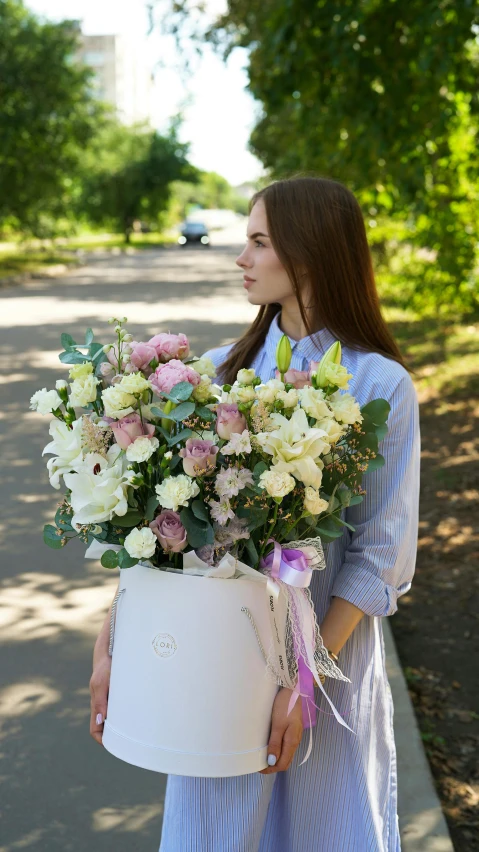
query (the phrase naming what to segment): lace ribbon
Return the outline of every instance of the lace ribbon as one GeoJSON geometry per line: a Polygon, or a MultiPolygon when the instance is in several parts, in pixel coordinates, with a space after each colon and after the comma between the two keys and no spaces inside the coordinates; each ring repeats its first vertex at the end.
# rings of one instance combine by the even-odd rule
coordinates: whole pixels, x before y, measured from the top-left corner
{"type": "Polygon", "coordinates": [[[337,711],[323,687],[319,675],[323,674],[336,679],[351,682],[341,671],[330,657],[323,643],[309,589],[313,570],[323,570],[326,566],[320,538],[302,540],[294,541],[286,549],[273,539],[268,539],[275,547],[261,562],[262,571],[267,575],[267,591],[269,598],[273,637],[273,649],[268,658],[268,670],[278,684],[294,689],[287,709],[289,715],[297,700],[301,696],[304,727],[310,729],[309,747],[302,764],[309,758],[312,747],[312,727],[316,722],[316,705],[314,701],[314,680],[329,703],[338,722],[354,733],[337,711]],[[282,664],[283,643],[275,619],[275,612],[280,594],[285,595],[287,606],[286,630],[284,645],[287,664],[287,672],[282,664]]]}

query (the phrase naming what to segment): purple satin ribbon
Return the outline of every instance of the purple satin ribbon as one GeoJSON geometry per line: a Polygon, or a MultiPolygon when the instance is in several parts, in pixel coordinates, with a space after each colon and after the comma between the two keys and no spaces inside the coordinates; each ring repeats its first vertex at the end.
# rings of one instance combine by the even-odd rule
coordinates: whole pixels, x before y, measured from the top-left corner
{"type": "MultiPolygon", "coordinates": [[[[309,586],[312,578],[312,572],[303,550],[283,548],[275,539],[269,539],[268,543],[273,542],[274,548],[261,562],[260,567],[273,577],[297,588],[305,588],[309,586]]],[[[292,710],[300,694],[302,698],[303,726],[307,728],[316,724],[316,710],[317,706],[314,701],[314,682],[313,675],[302,654],[293,630],[294,651],[298,667],[298,681],[291,697],[288,713],[292,710]]],[[[314,643],[314,637],[310,636],[310,641],[314,643]]]]}

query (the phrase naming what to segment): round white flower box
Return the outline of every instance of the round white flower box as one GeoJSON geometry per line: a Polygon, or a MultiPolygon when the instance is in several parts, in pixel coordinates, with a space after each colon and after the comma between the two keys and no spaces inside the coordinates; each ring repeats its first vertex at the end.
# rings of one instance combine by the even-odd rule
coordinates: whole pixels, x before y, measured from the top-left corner
{"type": "MultiPolygon", "coordinates": [[[[252,617],[264,649],[268,653],[272,637],[268,610],[269,602],[265,583],[246,578],[230,579],[185,575],[157,570],[139,564],[120,571],[120,596],[117,603],[107,717],[104,725],[103,744],[115,756],[131,764],[159,772],[193,776],[219,777],[252,773],[267,767],[267,746],[270,730],[272,705],[278,688],[269,674],[249,613],[252,617]]],[[[280,599],[276,616],[278,625],[284,629],[287,608],[280,599]]]]}

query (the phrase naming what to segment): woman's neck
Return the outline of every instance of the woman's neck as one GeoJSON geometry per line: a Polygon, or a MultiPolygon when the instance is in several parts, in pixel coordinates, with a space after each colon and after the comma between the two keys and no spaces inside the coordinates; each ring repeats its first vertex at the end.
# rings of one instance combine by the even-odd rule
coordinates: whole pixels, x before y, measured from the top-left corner
{"type": "MultiPolygon", "coordinates": [[[[294,306],[283,304],[278,319],[278,325],[280,329],[292,339],[297,341],[302,339],[308,335],[308,331],[306,328],[300,312],[299,306],[296,301],[294,306]]],[[[313,327],[313,331],[318,330],[313,327]]],[[[306,314],[308,312],[306,307],[306,314]]]]}

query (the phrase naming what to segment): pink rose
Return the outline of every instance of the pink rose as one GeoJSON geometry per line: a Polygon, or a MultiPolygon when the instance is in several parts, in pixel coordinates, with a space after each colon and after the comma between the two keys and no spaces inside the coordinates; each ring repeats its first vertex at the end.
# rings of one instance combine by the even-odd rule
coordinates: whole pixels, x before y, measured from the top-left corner
{"type": "Polygon", "coordinates": [[[199,385],[201,378],[200,374],[180,361],[174,359],[165,364],[160,364],[149,378],[150,384],[154,392],[158,394],[165,393],[170,393],[171,389],[179,382],[188,382],[193,386],[199,385]]]}
{"type": "Polygon", "coordinates": [[[245,417],[238,409],[237,404],[219,403],[216,410],[217,415],[216,426],[216,431],[219,437],[223,439],[229,440],[232,433],[242,433],[247,427],[247,422],[245,417]]]}
{"type": "Polygon", "coordinates": [[[212,472],[210,467],[214,467],[216,463],[216,456],[219,451],[218,447],[214,445],[212,441],[199,439],[189,438],[186,442],[185,447],[180,450],[179,454],[183,459],[183,470],[187,475],[192,477],[212,472]]]}
{"type": "Polygon", "coordinates": [[[132,349],[130,357],[131,364],[134,366],[137,371],[141,371],[147,378],[151,374],[153,370],[150,366],[150,361],[159,361],[155,347],[149,343],[147,343],[132,341],[131,345],[132,349]]]}
{"type": "Polygon", "coordinates": [[[148,345],[154,347],[157,359],[161,362],[168,362],[173,359],[182,359],[188,356],[189,352],[189,342],[187,337],[183,334],[176,334],[160,333],[149,340],[148,345]]]}
{"type": "MultiPolygon", "coordinates": [[[[284,374],[284,382],[294,385],[297,390],[311,384],[310,371],[302,371],[291,369],[284,374]]],[[[276,378],[281,379],[280,371],[276,370],[276,378]]]]}
{"type": "Polygon", "coordinates": [[[180,515],[176,512],[169,510],[164,510],[148,525],[156,536],[161,546],[165,551],[175,553],[182,551],[187,545],[187,536],[186,531],[180,519],[180,515]]]}
{"type": "Polygon", "coordinates": [[[155,432],[155,428],[153,424],[145,422],[143,427],[140,416],[136,412],[127,415],[112,424],[113,433],[116,441],[122,449],[126,450],[128,446],[136,440],[136,438],[145,436],[152,437],[155,432]]]}

